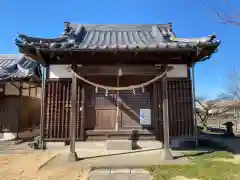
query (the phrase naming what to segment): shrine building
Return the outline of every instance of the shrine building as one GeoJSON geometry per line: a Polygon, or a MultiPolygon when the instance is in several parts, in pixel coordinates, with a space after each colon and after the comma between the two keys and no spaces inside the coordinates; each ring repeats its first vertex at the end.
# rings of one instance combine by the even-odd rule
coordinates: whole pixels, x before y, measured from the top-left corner
{"type": "Polygon", "coordinates": [[[164,142],[164,147],[167,153],[171,139],[183,137],[196,138],[196,121],[194,110],[195,92],[190,69],[198,62],[208,60],[220,44],[215,35],[197,38],[177,38],[171,24],[133,24],[129,25],[121,24],[72,24],[67,21],[64,25],[64,32],[58,37],[49,39],[29,36],[20,34],[16,41],[20,52],[45,66],[46,75],[42,83],[43,92],[42,97],[41,137],[43,141],[70,141],[70,152],[75,154],[75,141],[106,140],[141,140],[145,141],[156,140],[164,142]]]}

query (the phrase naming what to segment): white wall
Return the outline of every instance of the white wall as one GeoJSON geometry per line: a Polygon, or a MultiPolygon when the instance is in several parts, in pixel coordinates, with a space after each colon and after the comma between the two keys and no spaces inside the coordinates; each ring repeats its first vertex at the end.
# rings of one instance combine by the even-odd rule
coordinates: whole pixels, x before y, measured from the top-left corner
{"type": "Polygon", "coordinates": [[[72,73],[70,72],[69,65],[50,65],[49,72],[50,70],[49,74],[49,78],[51,79],[66,78],[72,78],[72,73]]]}
{"type": "Polygon", "coordinates": [[[174,65],[170,65],[174,67],[174,69],[172,71],[168,72],[167,76],[173,78],[178,78],[176,77],[183,78],[188,77],[188,74],[187,65],[176,65],[172,64],[174,65]]]}
{"type": "MultiPolygon", "coordinates": [[[[69,65],[50,65],[50,70],[49,77],[50,79],[67,78],[72,78],[72,75],[70,71],[69,65]]],[[[180,78],[186,77],[188,76],[187,65],[170,65],[174,67],[174,69],[167,74],[168,77],[175,78],[179,77],[180,78]]]]}

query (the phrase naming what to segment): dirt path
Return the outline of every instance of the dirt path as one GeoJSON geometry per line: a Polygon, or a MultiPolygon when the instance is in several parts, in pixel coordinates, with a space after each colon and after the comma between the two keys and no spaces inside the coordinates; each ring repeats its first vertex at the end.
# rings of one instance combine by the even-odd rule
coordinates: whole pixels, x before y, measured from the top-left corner
{"type": "Polygon", "coordinates": [[[55,157],[58,154],[51,152],[33,152],[35,153],[25,154],[21,154],[1,155],[0,158],[0,180],[36,180],[70,180],[68,179],[75,180],[83,180],[87,177],[89,170],[71,166],[67,165],[60,165],[55,167],[39,169],[39,167],[40,167],[49,160],[55,157]]]}

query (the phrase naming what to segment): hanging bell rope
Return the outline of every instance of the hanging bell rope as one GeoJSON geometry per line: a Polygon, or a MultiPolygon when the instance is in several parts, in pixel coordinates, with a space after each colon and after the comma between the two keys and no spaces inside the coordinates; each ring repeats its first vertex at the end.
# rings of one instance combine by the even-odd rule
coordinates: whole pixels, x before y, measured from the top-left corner
{"type": "MultiPolygon", "coordinates": [[[[106,90],[106,92],[109,90],[121,91],[122,90],[131,90],[139,88],[146,86],[147,86],[152,83],[160,79],[164,75],[171,70],[173,69],[171,68],[165,71],[161,74],[150,80],[141,84],[133,85],[122,87],[107,86],[98,84],[90,81],[86,79],[85,78],[80,76],[75,72],[72,69],[71,71],[77,78],[97,88],[101,88],[106,90]]],[[[108,94],[106,93],[106,95],[108,94]]]]}

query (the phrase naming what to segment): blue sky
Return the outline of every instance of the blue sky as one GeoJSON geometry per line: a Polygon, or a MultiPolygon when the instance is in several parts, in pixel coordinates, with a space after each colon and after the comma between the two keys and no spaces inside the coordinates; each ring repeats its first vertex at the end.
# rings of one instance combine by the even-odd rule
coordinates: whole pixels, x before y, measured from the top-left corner
{"type": "MultiPolygon", "coordinates": [[[[218,53],[214,54],[212,58],[208,61],[200,63],[196,67],[196,90],[198,96],[209,98],[214,98],[220,92],[224,91],[227,84],[227,76],[233,69],[240,70],[240,62],[239,58],[240,52],[239,44],[240,40],[240,29],[234,26],[221,24],[215,16],[211,9],[214,7],[222,9],[223,5],[223,0],[203,0],[199,1],[195,0],[121,0],[89,0],[85,1],[81,0],[42,0],[38,1],[26,0],[0,0],[1,13],[0,20],[1,25],[0,32],[0,53],[18,53],[18,52],[13,40],[17,37],[17,33],[23,33],[30,36],[49,37],[57,37],[63,30],[63,22],[68,21],[76,23],[123,23],[127,24],[132,23],[165,23],[172,22],[174,31],[178,37],[197,37],[206,36],[215,32],[218,39],[222,40],[222,44],[219,49],[218,53]]],[[[240,0],[231,0],[234,6],[240,8],[240,0]]]]}

